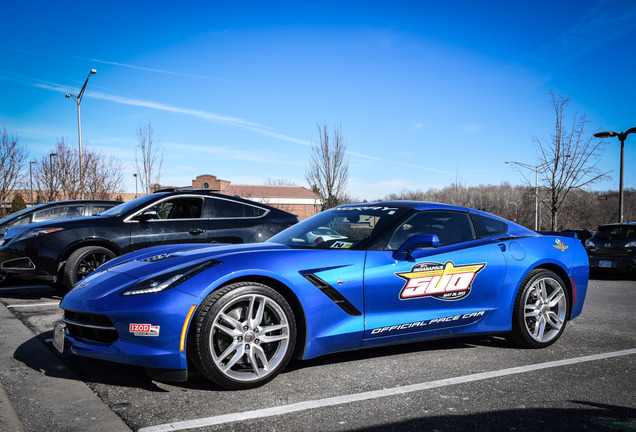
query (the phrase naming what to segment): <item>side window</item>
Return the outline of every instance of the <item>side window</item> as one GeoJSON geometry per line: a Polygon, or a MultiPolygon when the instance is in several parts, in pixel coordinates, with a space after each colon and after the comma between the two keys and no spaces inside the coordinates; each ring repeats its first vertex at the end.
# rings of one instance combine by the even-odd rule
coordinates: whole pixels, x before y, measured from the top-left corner
{"type": "Polygon", "coordinates": [[[413,215],[397,228],[389,242],[388,249],[395,250],[410,237],[416,234],[428,234],[437,235],[439,239],[439,246],[449,245],[476,239],[469,216],[465,213],[450,211],[441,211],[433,210],[431,211],[423,211],[413,215]]]}
{"type": "Polygon", "coordinates": [[[95,215],[100,214],[106,210],[115,206],[111,204],[94,204],[92,207],[92,215],[95,215]]]}
{"type": "Polygon", "coordinates": [[[500,235],[507,233],[508,229],[507,223],[502,221],[478,214],[471,214],[472,218],[479,238],[485,238],[500,235]]]}
{"type": "Polygon", "coordinates": [[[257,207],[233,201],[221,199],[214,199],[214,218],[249,218],[262,216],[265,212],[265,210],[257,207]]]}
{"type": "Polygon", "coordinates": [[[64,218],[71,218],[75,217],[84,216],[84,205],[73,205],[69,206],[62,206],[50,208],[33,213],[33,222],[39,222],[43,221],[59,219],[64,218]]]}
{"type": "Polygon", "coordinates": [[[160,220],[173,219],[192,219],[201,217],[203,202],[202,198],[177,198],[169,200],[163,201],[151,208],[156,211],[160,220]]]}
{"type": "Polygon", "coordinates": [[[61,213],[61,217],[71,218],[84,216],[85,214],[85,206],[83,205],[73,205],[75,206],[70,206],[66,209],[66,213],[61,213]]]}

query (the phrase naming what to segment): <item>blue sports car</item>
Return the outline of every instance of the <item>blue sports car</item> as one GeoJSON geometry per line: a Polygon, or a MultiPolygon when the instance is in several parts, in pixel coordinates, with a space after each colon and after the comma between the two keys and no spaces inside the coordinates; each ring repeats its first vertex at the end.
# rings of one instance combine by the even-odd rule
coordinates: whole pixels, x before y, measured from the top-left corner
{"type": "Polygon", "coordinates": [[[481,211],[441,204],[401,201],[345,205],[328,210],[289,228],[264,243],[233,245],[170,244],[137,251],[111,260],[75,285],[61,303],[65,318],[54,326],[54,345],[78,355],[143,366],[155,380],[186,380],[189,363],[215,384],[232,389],[247,389],[267,383],[283,370],[292,356],[305,359],[339,351],[472,334],[502,334],[525,347],[540,348],[554,343],[564,331],[567,321],[580,315],[588,286],[588,257],[579,240],[565,235],[546,236],[481,211]],[[326,237],[311,234],[326,228],[336,233],[326,237]]]}

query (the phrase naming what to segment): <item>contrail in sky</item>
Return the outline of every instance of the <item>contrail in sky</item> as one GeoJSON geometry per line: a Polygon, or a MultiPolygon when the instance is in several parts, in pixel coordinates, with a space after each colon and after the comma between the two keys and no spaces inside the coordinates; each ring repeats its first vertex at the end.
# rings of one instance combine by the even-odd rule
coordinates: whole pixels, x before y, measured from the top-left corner
{"type": "MultiPolygon", "coordinates": [[[[250,130],[256,133],[272,137],[286,141],[307,146],[311,146],[312,142],[295,138],[276,132],[273,128],[243,119],[216,114],[205,111],[173,106],[153,101],[143,100],[107,94],[100,92],[88,91],[84,94],[86,96],[109,101],[120,104],[150,108],[159,110],[184,114],[227,126],[240,128],[250,130]]],[[[392,161],[385,158],[349,151],[348,153],[352,156],[374,161],[409,167],[445,174],[452,176],[456,174],[450,172],[431,167],[400,161],[392,161]]],[[[41,81],[38,83],[31,83],[33,86],[62,93],[72,93],[77,90],[66,86],[41,81]]]]}

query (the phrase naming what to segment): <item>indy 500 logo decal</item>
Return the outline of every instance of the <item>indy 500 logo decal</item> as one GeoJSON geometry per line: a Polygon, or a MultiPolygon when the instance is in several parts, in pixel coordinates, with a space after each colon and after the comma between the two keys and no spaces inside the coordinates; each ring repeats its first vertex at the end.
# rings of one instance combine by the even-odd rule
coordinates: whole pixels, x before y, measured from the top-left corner
{"type": "Polygon", "coordinates": [[[396,273],[396,275],[407,281],[400,294],[400,299],[409,299],[429,296],[443,300],[457,300],[466,297],[470,292],[472,284],[478,272],[482,270],[486,265],[486,263],[455,266],[453,262],[449,261],[444,264],[436,263],[420,263],[414,266],[410,272],[396,273]]]}

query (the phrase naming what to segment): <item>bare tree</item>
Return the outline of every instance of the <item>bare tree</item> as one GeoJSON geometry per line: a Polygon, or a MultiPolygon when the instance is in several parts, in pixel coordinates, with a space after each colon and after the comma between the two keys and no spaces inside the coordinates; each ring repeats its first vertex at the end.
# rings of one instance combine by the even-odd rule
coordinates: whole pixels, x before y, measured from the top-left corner
{"type": "Polygon", "coordinates": [[[346,154],[346,145],[343,138],[341,126],[334,126],[333,134],[330,136],[326,124],[322,125],[318,124],[319,139],[319,143],[312,143],[309,164],[306,168],[305,173],[305,178],[311,188],[323,201],[323,211],[338,205],[343,197],[348,178],[349,159],[346,154]]]}
{"type": "Polygon", "coordinates": [[[538,168],[541,179],[541,189],[547,192],[539,195],[541,201],[551,212],[551,230],[558,230],[557,217],[558,213],[566,199],[571,192],[592,184],[606,177],[608,173],[601,173],[597,167],[604,145],[602,141],[595,140],[592,134],[585,130],[589,122],[586,116],[574,113],[569,124],[566,124],[568,117],[565,110],[571,99],[552,93],[551,94],[556,119],[554,133],[549,141],[535,137],[534,140],[538,148],[538,168]]]}
{"type": "MultiPolygon", "coordinates": [[[[79,155],[78,148],[68,145],[63,138],[59,138],[55,147],[51,148],[50,154],[43,155],[36,163],[33,172],[33,179],[39,193],[39,200],[44,201],[52,201],[62,199],[74,200],[80,198],[79,183],[79,155]]],[[[107,157],[101,151],[92,149],[86,145],[83,152],[82,159],[83,185],[85,197],[91,199],[110,199],[112,195],[123,190],[123,179],[121,169],[121,163],[113,156],[107,157]]]]}
{"type": "Polygon", "coordinates": [[[57,150],[60,148],[58,140],[58,146],[51,149],[51,153],[42,156],[38,159],[33,169],[33,179],[35,187],[38,192],[38,202],[49,202],[63,199],[76,199],[76,197],[67,195],[62,196],[62,189],[60,181],[63,172],[58,163],[57,158],[57,150]]]}
{"type": "Polygon", "coordinates": [[[161,172],[164,156],[164,147],[159,143],[155,137],[151,122],[149,121],[146,127],[140,125],[137,131],[138,145],[136,152],[136,156],[135,165],[138,177],[141,183],[142,190],[147,194],[152,192],[152,186],[156,184],[160,184],[161,172]]]}
{"type": "Polygon", "coordinates": [[[84,174],[83,185],[85,194],[93,199],[112,199],[114,194],[123,192],[123,175],[121,169],[121,163],[116,157],[112,156],[108,157],[98,150],[93,150],[83,155],[84,174]]]}
{"type": "MultiPolygon", "coordinates": [[[[9,136],[5,127],[0,134],[0,203],[5,203],[11,191],[15,189],[22,178],[22,173],[28,156],[26,148],[19,142],[19,138],[14,135],[9,136]]],[[[0,208],[0,215],[4,210],[0,208]]]]}

